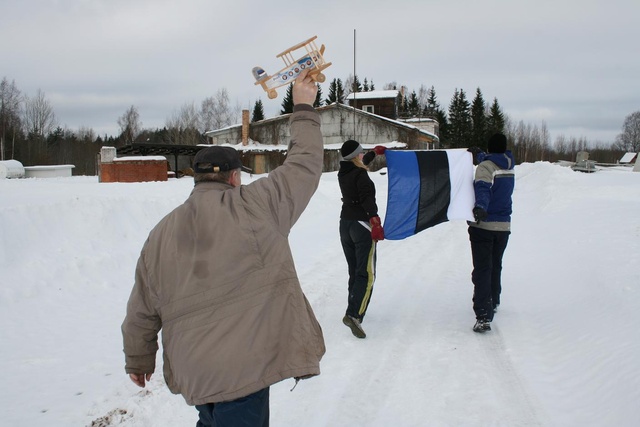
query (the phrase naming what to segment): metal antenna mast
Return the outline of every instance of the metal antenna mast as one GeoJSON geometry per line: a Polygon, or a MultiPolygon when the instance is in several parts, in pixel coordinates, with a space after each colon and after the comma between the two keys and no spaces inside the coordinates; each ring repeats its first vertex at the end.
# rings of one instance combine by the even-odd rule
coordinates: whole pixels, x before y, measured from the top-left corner
{"type": "Polygon", "coordinates": [[[353,98],[353,122],[354,130],[353,128],[354,139],[357,140],[356,135],[356,111],[357,105],[356,98],[357,94],[355,85],[356,77],[356,29],[354,29],[354,33],[353,62],[353,80],[352,84],[353,98]]]}

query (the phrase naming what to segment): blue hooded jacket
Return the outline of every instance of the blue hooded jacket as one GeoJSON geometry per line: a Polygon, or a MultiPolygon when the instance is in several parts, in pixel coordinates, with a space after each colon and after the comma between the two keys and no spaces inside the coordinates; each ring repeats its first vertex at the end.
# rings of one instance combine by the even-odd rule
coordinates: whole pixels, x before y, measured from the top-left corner
{"type": "Polygon", "coordinates": [[[515,162],[512,152],[508,150],[504,153],[479,153],[477,157],[479,164],[476,170],[474,183],[475,197],[475,206],[484,209],[488,215],[486,219],[478,223],[470,223],[470,225],[489,230],[509,231],[512,211],[512,196],[515,184],[515,174],[514,170],[515,162]]]}

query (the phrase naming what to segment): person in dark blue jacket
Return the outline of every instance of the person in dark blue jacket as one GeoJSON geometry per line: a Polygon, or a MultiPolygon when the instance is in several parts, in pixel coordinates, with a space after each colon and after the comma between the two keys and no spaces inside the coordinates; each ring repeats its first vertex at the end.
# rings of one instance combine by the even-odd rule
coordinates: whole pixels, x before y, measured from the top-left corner
{"type": "Polygon", "coordinates": [[[475,205],[473,212],[475,222],[468,221],[468,230],[471,246],[473,263],[472,280],[474,285],[473,304],[476,320],[473,330],[477,332],[491,331],[490,323],[500,303],[502,260],[509,239],[512,209],[512,198],[515,182],[515,161],[511,151],[507,150],[507,140],[504,134],[496,133],[488,140],[488,155],[480,151],[476,157],[478,164],[474,178],[475,205]]]}

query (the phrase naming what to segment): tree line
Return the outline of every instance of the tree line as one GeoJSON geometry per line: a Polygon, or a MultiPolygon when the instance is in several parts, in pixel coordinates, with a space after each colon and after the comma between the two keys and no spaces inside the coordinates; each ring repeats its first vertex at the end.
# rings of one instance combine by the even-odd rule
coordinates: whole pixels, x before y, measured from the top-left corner
{"type": "MultiPolygon", "coordinates": [[[[476,146],[486,150],[486,142],[491,135],[497,132],[504,133],[510,142],[516,159],[519,163],[541,161],[575,160],[577,153],[581,151],[590,151],[590,158],[603,163],[616,163],[625,152],[640,152],[640,111],[632,113],[625,118],[621,132],[613,142],[589,142],[586,138],[560,135],[552,142],[546,123],[532,124],[523,121],[515,122],[502,110],[497,98],[487,103],[480,88],[476,89],[473,99],[470,102],[464,89],[455,89],[446,111],[441,107],[434,86],[428,87],[421,85],[419,89],[409,91],[406,86],[392,82],[384,85],[384,90],[399,90],[402,94],[399,110],[399,119],[419,117],[435,119],[439,126],[439,137],[441,148],[459,148],[476,146]]],[[[350,75],[344,83],[339,79],[334,79],[330,82],[328,96],[324,101],[324,105],[335,103],[346,104],[346,94],[353,92],[366,92],[376,90],[373,81],[365,78],[362,84],[357,76],[350,75]]],[[[291,93],[289,89],[282,104],[281,114],[292,112],[291,93]]],[[[316,106],[323,106],[322,101],[316,100],[316,106]]]]}
{"type": "MultiPolygon", "coordinates": [[[[239,103],[232,103],[226,89],[221,89],[198,104],[194,102],[184,104],[167,117],[163,128],[150,129],[143,127],[137,107],[130,105],[117,120],[119,134],[115,136],[97,135],[93,129],[83,127],[73,130],[60,126],[52,106],[41,89],[32,97],[21,93],[15,82],[4,77],[0,83],[0,160],[17,159],[26,165],[47,164],[75,164],[74,174],[93,176],[96,172],[96,160],[101,147],[105,145],[119,147],[136,142],[194,145],[205,142],[204,132],[240,123],[241,109],[239,103]]],[[[441,148],[456,148],[474,146],[485,148],[487,137],[496,132],[503,132],[507,137],[518,162],[574,160],[578,151],[589,151],[591,159],[613,164],[626,152],[640,152],[640,110],[625,117],[621,132],[613,142],[592,144],[583,137],[579,138],[558,135],[553,143],[545,123],[534,124],[512,121],[502,109],[496,97],[487,103],[480,88],[476,89],[473,99],[469,100],[464,89],[456,89],[446,110],[441,106],[434,86],[421,85],[416,91],[391,81],[382,88],[398,90],[403,94],[399,109],[399,118],[424,117],[433,119],[438,122],[441,148]]],[[[337,103],[346,104],[346,96],[352,92],[366,92],[376,90],[373,80],[366,78],[362,81],[357,76],[349,75],[344,81],[335,77],[329,84],[326,98],[319,83],[315,107],[337,103]]],[[[293,110],[292,89],[289,85],[282,101],[280,115],[293,110]]],[[[251,122],[265,119],[263,102],[259,98],[254,104],[251,122]]]]}

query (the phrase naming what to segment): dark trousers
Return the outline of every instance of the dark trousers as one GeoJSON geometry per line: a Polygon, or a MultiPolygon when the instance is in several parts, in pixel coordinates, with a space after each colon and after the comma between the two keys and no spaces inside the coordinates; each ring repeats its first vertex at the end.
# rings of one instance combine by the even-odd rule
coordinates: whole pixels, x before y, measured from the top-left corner
{"type": "Polygon", "coordinates": [[[501,285],[502,257],[507,246],[510,231],[490,231],[470,226],[468,230],[470,239],[473,263],[472,281],[474,285],[473,302],[473,309],[477,319],[486,319],[490,321],[493,319],[493,309],[500,303],[501,285]]]}
{"type": "Polygon", "coordinates": [[[199,415],[199,420],[195,427],[269,427],[269,387],[252,394],[232,401],[200,405],[196,405],[199,415]]]}
{"type": "Polygon", "coordinates": [[[372,293],[375,279],[376,259],[376,242],[372,240],[370,230],[358,221],[341,219],[339,227],[340,237],[342,246],[348,266],[348,272],[349,276],[348,285],[348,302],[346,314],[360,320],[364,318],[372,293]]]}

